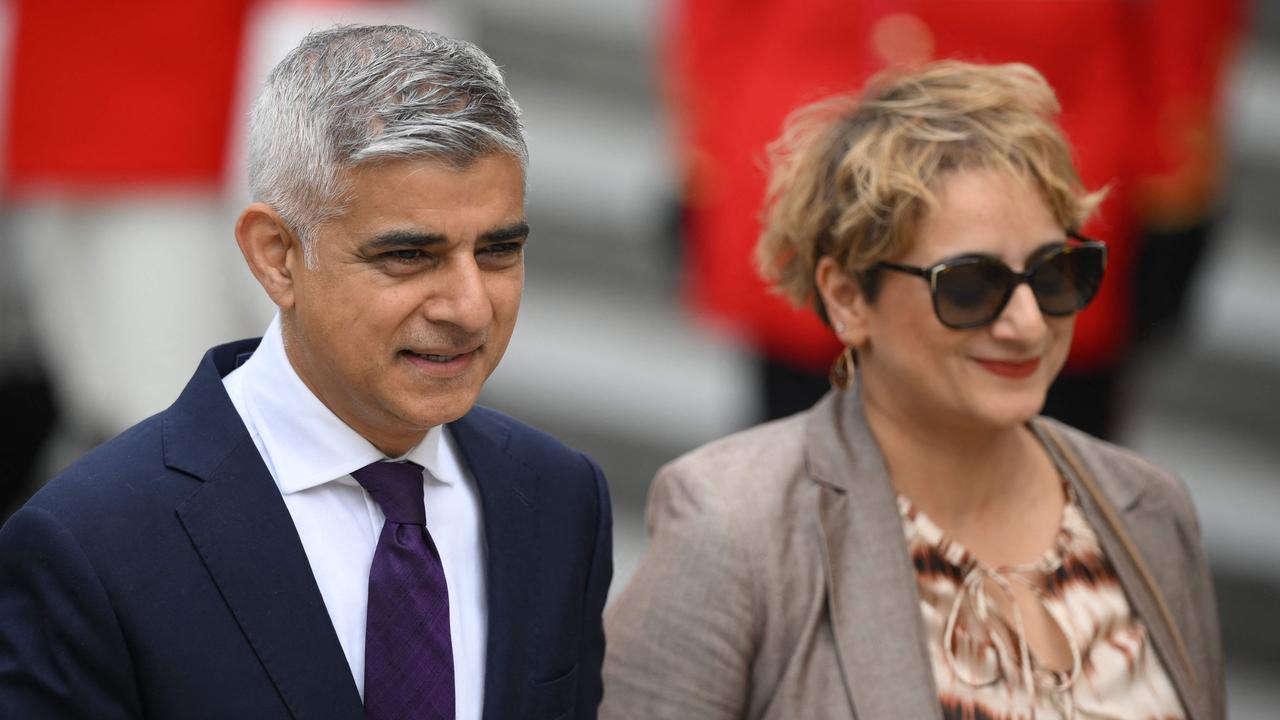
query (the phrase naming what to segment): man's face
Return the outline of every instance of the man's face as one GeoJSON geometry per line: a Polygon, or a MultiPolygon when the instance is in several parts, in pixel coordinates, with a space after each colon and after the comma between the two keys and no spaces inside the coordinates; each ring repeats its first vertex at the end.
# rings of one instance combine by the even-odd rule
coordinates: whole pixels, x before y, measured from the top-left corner
{"type": "Polygon", "coordinates": [[[308,266],[296,252],[289,262],[294,283],[293,304],[282,312],[286,354],[304,382],[336,415],[389,456],[400,455],[418,442],[431,427],[460,418],[475,404],[482,385],[501,359],[514,328],[523,286],[523,246],[529,232],[524,215],[524,177],[519,161],[505,154],[489,154],[462,171],[434,159],[397,160],[355,168],[348,174],[352,191],[347,211],[314,233],[314,261],[308,266]]]}

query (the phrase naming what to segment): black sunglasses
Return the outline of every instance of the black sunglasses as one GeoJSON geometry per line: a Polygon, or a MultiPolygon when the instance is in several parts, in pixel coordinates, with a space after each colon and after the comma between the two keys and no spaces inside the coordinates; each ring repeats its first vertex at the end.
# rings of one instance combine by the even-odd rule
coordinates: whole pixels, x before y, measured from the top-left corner
{"type": "Polygon", "coordinates": [[[994,322],[1004,310],[1017,286],[1025,282],[1030,286],[1041,311],[1049,316],[1066,316],[1080,311],[1092,300],[1101,284],[1106,264],[1107,250],[1105,244],[1068,231],[1073,242],[1052,247],[1033,256],[1024,272],[1016,272],[1000,260],[985,255],[966,255],[947,259],[927,268],[880,261],[874,267],[919,276],[929,282],[935,314],[943,325],[955,329],[976,328],[994,322]]]}

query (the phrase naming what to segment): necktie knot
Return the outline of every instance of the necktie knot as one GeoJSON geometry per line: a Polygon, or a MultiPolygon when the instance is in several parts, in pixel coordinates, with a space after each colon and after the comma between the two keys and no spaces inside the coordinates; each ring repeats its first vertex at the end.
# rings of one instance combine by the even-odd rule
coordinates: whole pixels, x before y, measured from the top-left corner
{"type": "Polygon", "coordinates": [[[401,524],[426,525],[423,497],[423,467],[411,462],[378,461],[351,473],[354,478],[368,491],[383,512],[388,522],[401,524]]]}

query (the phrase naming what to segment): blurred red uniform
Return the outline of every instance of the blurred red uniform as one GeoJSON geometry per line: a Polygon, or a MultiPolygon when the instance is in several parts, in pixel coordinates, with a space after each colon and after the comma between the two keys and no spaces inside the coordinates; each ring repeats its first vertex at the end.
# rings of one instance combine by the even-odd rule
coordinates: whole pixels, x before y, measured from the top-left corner
{"type": "Polygon", "coordinates": [[[6,194],[19,197],[33,192],[98,196],[174,187],[221,191],[232,102],[237,80],[243,27],[250,0],[189,0],[177,4],[158,0],[111,3],[71,0],[16,0],[13,75],[10,86],[5,182],[6,194]]]}
{"type": "Polygon", "coordinates": [[[1218,92],[1227,52],[1240,20],[1240,1],[1187,0],[926,0],[895,2],[868,0],[686,0],[672,5],[669,62],[670,95],[684,153],[686,180],[687,291],[695,308],[740,336],[774,362],[821,374],[841,348],[812,312],[798,311],[767,292],[752,265],[765,186],[765,146],[780,133],[784,118],[798,106],[836,92],[859,92],[870,75],[888,66],[948,57],[985,62],[1024,62],[1036,67],[1056,90],[1063,109],[1060,121],[1076,152],[1078,168],[1089,190],[1110,184],[1112,190],[1099,215],[1083,231],[1110,243],[1108,275],[1096,300],[1079,318],[1067,373],[1108,373],[1123,359],[1131,343],[1134,264],[1140,225],[1178,226],[1204,218],[1214,202],[1218,172],[1218,92]]]}

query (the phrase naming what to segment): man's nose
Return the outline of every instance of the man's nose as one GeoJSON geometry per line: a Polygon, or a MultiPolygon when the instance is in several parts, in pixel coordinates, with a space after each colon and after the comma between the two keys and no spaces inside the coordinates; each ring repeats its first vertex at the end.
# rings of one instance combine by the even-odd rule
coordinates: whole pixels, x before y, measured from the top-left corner
{"type": "Polygon", "coordinates": [[[486,288],[484,272],[472,256],[449,263],[443,272],[428,277],[426,281],[433,284],[423,305],[423,311],[428,320],[434,323],[450,324],[469,332],[479,332],[487,328],[492,318],[492,308],[486,288]]]}
{"type": "Polygon", "coordinates": [[[1005,307],[992,326],[992,333],[998,338],[1026,342],[1038,342],[1048,328],[1045,317],[1038,304],[1029,284],[1023,283],[1017,286],[1005,307]]]}

